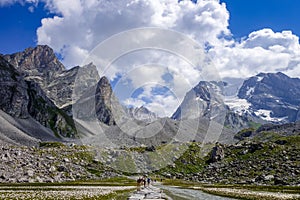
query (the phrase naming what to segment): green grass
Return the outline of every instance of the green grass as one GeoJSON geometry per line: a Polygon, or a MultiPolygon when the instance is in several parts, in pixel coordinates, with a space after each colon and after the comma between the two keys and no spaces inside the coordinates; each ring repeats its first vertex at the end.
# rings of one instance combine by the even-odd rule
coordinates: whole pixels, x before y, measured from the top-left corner
{"type": "Polygon", "coordinates": [[[129,175],[132,173],[136,173],[137,169],[136,170],[135,162],[131,156],[130,154],[125,153],[120,155],[119,155],[115,162],[113,163],[112,164],[113,168],[118,170],[124,174],[125,173],[129,175]]]}
{"type": "Polygon", "coordinates": [[[208,158],[205,152],[204,154],[206,148],[202,147],[202,143],[191,142],[182,153],[178,159],[174,161],[175,165],[162,168],[158,173],[160,174],[167,173],[174,175],[177,173],[180,173],[186,175],[201,172],[206,164],[208,158]]]}
{"type": "Polygon", "coordinates": [[[60,142],[40,142],[39,145],[41,147],[49,148],[53,148],[66,147],[65,144],[64,144],[60,142]]]}
{"type": "Polygon", "coordinates": [[[123,200],[127,199],[130,195],[135,189],[133,190],[129,190],[119,191],[106,195],[100,196],[97,198],[87,199],[83,199],[86,200],[95,200],[93,199],[98,200],[123,200]]]}

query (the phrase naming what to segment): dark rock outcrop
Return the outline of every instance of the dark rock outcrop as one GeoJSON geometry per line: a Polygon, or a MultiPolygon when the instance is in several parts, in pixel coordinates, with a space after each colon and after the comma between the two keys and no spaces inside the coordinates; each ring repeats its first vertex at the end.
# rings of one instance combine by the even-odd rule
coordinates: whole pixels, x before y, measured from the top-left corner
{"type": "Polygon", "coordinates": [[[14,117],[24,118],[28,117],[27,106],[29,99],[27,92],[27,85],[23,79],[23,77],[15,70],[13,66],[6,62],[4,58],[0,56],[0,85],[1,83],[0,92],[0,97],[1,95],[0,104],[0,109],[1,109],[7,113],[14,117]]]}
{"type": "Polygon", "coordinates": [[[96,113],[99,120],[100,121],[108,125],[114,125],[115,123],[112,112],[112,102],[113,94],[111,86],[109,81],[106,77],[102,77],[98,83],[97,86],[95,95],[96,103],[95,107],[96,109],[96,113]]]}
{"type": "Polygon", "coordinates": [[[215,147],[213,147],[209,161],[209,163],[212,163],[220,161],[224,159],[225,153],[223,148],[221,144],[217,143],[215,147]]]}

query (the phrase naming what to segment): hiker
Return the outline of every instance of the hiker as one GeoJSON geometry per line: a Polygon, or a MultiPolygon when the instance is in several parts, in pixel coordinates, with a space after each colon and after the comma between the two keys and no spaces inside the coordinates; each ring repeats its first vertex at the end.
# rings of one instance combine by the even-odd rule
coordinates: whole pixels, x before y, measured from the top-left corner
{"type": "Polygon", "coordinates": [[[149,177],[148,177],[147,180],[147,184],[149,188],[151,180],[149,177]]]}
{"type": "Polygon", "coordinates": [[[143,180],[144,188],[146,188],[146,178],[144,176],[143,180]]]}
{"type": "Polygon", "coordinates": [[[140,187],[142,182],[143,181],[141,177],[140,176],[137,180],[137,191],[140,191],[140,187]]]}

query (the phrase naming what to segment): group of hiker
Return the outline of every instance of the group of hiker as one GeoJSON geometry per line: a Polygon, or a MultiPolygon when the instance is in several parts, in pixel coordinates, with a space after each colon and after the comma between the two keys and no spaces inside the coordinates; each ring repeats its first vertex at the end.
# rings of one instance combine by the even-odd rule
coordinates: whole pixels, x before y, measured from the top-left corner
{"type": "Polygon", "coordinates": [[[139,177],[137,180],[137,189],[140,190],[141,186],[144,186],[144,188],[149,187],[151,182],[151,178],[146,176],[142,176],[144,177],[139,177]]]}

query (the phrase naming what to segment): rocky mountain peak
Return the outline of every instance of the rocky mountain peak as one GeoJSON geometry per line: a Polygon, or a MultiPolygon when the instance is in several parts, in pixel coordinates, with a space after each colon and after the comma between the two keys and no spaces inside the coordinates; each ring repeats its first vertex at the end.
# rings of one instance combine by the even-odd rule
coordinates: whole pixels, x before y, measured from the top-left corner
{"type": "Polygon", "coordinates": [[[200,81],[197,85],[188,92],[180,106],[173,115],[172,118],[177,120],[182,119],[190,119],[202,117],[207,117],[209,118],[212,112],[220,109],[223,107],[222,92],[223,84],[222,82],[210,81],[211,82],[205,81],[200,81]]]}
{"type": "Polygon", "coordinates": [[[27,71],[30,70],[36,70],[41,73],[47,73],[44,71],[53,71],[58,73],[63,71],[65,68],[62,63],[58,60],[53,50],[49,46],[45,45],[40,45],[34,48],[28,48],[23,51],[24,52],[20,52],[10,55],[5,55],[5,59],[9,62],[14,66],[18,68],[21,72],[28,72],[24,74],[32,75],[32,74],[27,71]]]}
{"type": "MultiPolygon", "coordinates": [[[[33,130],[29,122],[29,121],[33,119],[40,123],[43,126],[49,128],[58,136],[67,136],[72,137],[76,135],[76,131],[74,125],[73,120],[68,116],[61,110],[56,107],[53,103],[45,94],[38,84],[33,81],[25,80],[23,76],[10,64],[4,59],[5,58],[0,57],[0,97],[1,95],[0,104],[0,109],[12,117],[17,120],[20,119],[28,120],[27,124],[21,130],[33,130]]],[[[27,133],[30,135],[35,131],[27,133]]]]}
{"type": "Polygon", "coordinates": [[[95,85],[96,81],[94,79],[98,79],[98,73],[96,67],[91,63],[81,68],[79,67],[75,67],[69,70],[66,70],[62,63],[59,61],[54,52],[49,46],[45,45],[40,45],[34,48],[28,48],[21,52],[10,55],[5,55],[5,59],[19,71],[23,75],[24,79],[28,81],[32,81],[36,82],[40,86],[47,96],[49,98],[60,108],[62,108],[70,105],[72,101],[72,95],[76,78],[81,80],[76,82],[82,86],[79,90],[80,95],[85,88],[91,85],[95,85]]]}
{"type": "Polygon", "coordinates": [[[238,93],[238,97],[242,99],[246,99],[251,104],[251,108],[256,115],[262,116],[265,120],[270,121],[281,121],[292,122],[297,120],[297,115],[299,111],[300,99],[295,97],[300,96],[300,79],[296,78],[291,78],[284,74],[280,72],[278,73],[261,73],[246,80],[243,84],[238,93]]]}
{"type": "Polygon", "coordinates": [[[100,87],[105,87],[110,90],[112,90],[111,87],[110,83],[107,77],[104,76],[100,78],[98,85],[100,87]]]}

